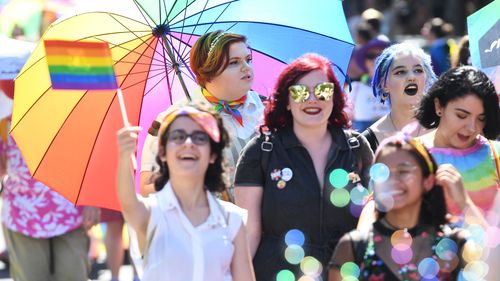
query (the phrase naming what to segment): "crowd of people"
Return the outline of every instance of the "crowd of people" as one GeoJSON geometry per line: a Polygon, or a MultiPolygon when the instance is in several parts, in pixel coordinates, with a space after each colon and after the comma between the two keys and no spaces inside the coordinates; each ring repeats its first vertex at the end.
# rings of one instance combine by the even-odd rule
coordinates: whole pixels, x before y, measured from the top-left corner
{"type": "Polygon", "coordinates": [[[108,263],[115,281],[123,258],[121,234],[124,222],[129,225],[139,280],[427,280],[493,280],[487,269],[499,254],[492,233],[498,229],[500,173],[500,112],[498,95],[493,84],[482,71],[470,65],[467,36],[463,38],[455,57],[451,58],[447,35],[451,29],[440,19],[431,19],[422,29],[432,46],[428,51],[407,42],[393,44],[380,31],[380,22],[366,14],[367,20],[359,24],[356,36],[362,43],[355,51],[352,62],[358,67],[351,91],[344,90],[333,70],[333,62],[320,54],[307,53],[295,59],[282,70],[269,97],[264,97],[252,90],[253,77],[252,55],[246,36],[220,30],[207,33],[197,39],[190,53],[190,65],[200,88],[191,94],[192,100],[182,100],[162,111],[152,125],[143,148],[137,146],[139,127],[126,126],[117,132],[118,160],[117,190],[122,213],[90,207],[76,207],[50,188],[32,178],[17,146],[10,135],[0,139],[0,168],[2,195],[2,223],[8,250],[11,277],[15,280],[86,280],[89,273],[89,228],[100,222],[108,223],[108,263]],[[138,195],[130,156],[138,151],[142,153],[138,195]]]}

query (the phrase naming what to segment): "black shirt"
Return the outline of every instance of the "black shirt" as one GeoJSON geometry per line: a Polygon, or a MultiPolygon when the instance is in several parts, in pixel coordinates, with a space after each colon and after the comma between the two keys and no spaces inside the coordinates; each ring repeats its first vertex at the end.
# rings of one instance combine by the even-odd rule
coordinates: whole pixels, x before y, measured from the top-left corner
{"type": "MultiPolygon", "coordinates": [[[[300,266],[291,264],[284,259],[286,246],[284,239],[286,233],[292,229],[299,229],[304,235],[305,239],[303,247],[306,256],[312,256],[322,263],[326,274],[326,265],[336,244],[343,234],[355,228],[358,218],[351,213],[351,208],[356,207],[352,202],[343,207],[337,207],[332,204],[330,198],[333,188],[329,180],[329,176],[332,171],[338,168],[358,174],[366,187],[368,182],[368,172],[373,158],[373,154],[366,140],[357,133],[344,131],[340,128],[329,127],[329,131],[332,137],[332,145],[329,150],[327,164],[325,168],[324,190],[320,187],[311,157],[306,149],[300,142],[294,133],[292,128],[283,128],[272,135],[273,148],[271,152],[264,152],[261,148],[263,137],[258,136],[252,139],[243,150],[237,165],[235,179],[235,186],[260,186],[264,188],[262,199],[262,238],[254,259],[254,264],[257,280],[276,280],[276,274],[284,268],[295,272],[297,279],[300,275],[300,266]],[[359,148],[351,148],[347,141],[351,135],[356,136],[359,142],[359,148]]],[[[348,192],[353,188],[354,184],[350,183],[346,188],[348,192]]]]}

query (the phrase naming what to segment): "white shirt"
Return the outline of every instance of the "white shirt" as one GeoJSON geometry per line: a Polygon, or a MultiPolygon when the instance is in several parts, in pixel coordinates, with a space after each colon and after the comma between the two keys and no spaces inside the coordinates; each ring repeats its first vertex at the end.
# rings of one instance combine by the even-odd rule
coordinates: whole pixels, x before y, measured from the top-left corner
{"type": "MultiPolygon", "coordinates": [[[[264,107],[257,92],[249,91],[245,103],[238,109],[242,116],[244,126],[242,126],[235,120],[233,116],[225,112],[220,113],[225,127],[230,135],[231,143],[231,147],[225,151],[230,167],[235,167],[238,155],[240,151],[243,147],[256,132],[263,116],[264,107]]],[[[156,157],[158,149],[157,137],[148,134],[145,140],[142,152],[140,171],[158,171],[159,168],[156,162],[156,157]]],[[[192,93],[192,100],[202,100],[206,101],[200,89],[192,93]]],[[[164,119],[167,111],[162,111],[155,120],[161,123],[164,119]]],[[[182,100],[181,104],[187,102],[182,100]]]]}
{"type": "Polygon", "coordinates": [[[149,196],[147,200],[151,207],[151,215],[147,229],[147,242],[144,260],[144,274],[141,280],[145,281],[152,280],[187,281],[228,281],[232,280],[231,263],[234,251],[233,241],[241,226],[246,216],[246,210],[240,208],[233,204],[216,199],[211,193],[207,192],[210,213],[206,221],[198,226],[194,227],[183,212],[169,181],[162,190],[149,196]]]}

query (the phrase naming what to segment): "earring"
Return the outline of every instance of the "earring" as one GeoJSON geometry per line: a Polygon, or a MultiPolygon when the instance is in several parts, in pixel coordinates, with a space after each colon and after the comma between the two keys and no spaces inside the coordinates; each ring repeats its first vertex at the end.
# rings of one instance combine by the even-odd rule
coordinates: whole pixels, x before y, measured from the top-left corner
{"type": "Polygon", "coordinates": [[[440,117],[441,117],[442,113],[441,111],[436,111],[436,115],[440,117]]]}

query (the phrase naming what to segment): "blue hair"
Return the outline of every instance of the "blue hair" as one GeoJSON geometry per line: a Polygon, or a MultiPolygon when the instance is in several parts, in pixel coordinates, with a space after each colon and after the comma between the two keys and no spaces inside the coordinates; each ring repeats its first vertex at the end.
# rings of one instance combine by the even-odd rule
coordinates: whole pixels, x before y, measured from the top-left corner
{"type": "Polygon", "coordinates": [[[432,68],[431,61],[431,57],[420,48],[408,43],[400,43],[392,45],[385,49],[383,51],[376,59],[374,69],[374,75],[372,81],[372,85],[373,95],[377,98],[379,98],[381,103],[385,103],[385,99],[383,98],[384,92],[383,88],[386,82],[392,64],[396,55],[403,53],[407,53],[412,54],[421,59],[424,70],[427,76],[425,84],[425,93],[437,79],[437,77],[432,68]]]}

